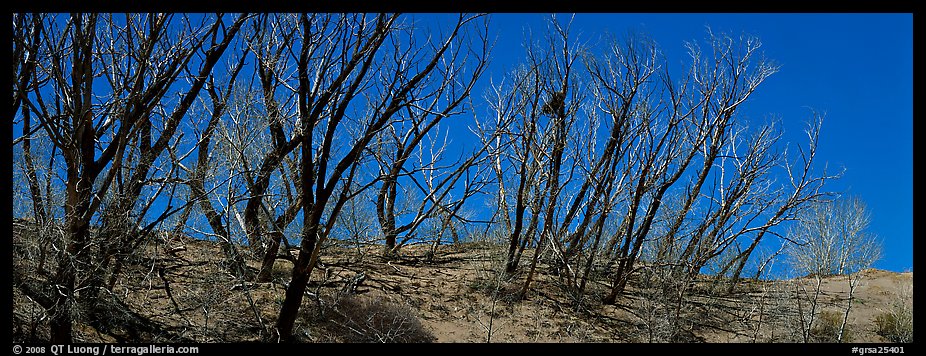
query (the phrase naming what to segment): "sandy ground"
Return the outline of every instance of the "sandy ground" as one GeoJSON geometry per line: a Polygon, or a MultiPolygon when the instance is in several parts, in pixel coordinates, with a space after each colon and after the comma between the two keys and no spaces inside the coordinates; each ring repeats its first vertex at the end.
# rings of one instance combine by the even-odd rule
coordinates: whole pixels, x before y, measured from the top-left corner
{"type": "MultiPolygon", "coordinates": [[[[376,247],[364,250],[331,248],[323,254],[321,266],[314,272],[295,332],[305,342],[342,342],[328,312],[348,281],[362,273],[365,278],[353,291],[354,297],[379,300],[403,306],[437,342],[477,343],[486,342],[645,342],[654,340],[641,312],[649,300],[635,286],[613,306],[599,303],[607,289],[607,279],[592,280],[582,304],[562,291],[559,277],[539,273],[525,299],[517,299],[524,275],[507,280],[499,272],[502,251],[484,243],[459,246],[441,246],[429,261],[426,256],[428,246],[407,247],[403,259],[389,261],[379,258],[376,247]]],[[[103,331],[78,323],[76,339],[91,342],[110,342],[128,340],[157,341],[164,337],[203,342],[266,341],[282,300],[292,262],[277,260],[272,283],[244,283],[222,271],[221,250],[214,243],[184,239],[146,247],[146,258],[136,258],[113,290],[130,309],[158,324],[165,332],[134,333],[117,327],[103,331]]],[[[773,296],[811,284],[812,279],[781,282],[752,282],[744,292],[730,297],[695,296],[689,311],[692,332],[685,341],[720,342],[787,341],[784,337],[792,327],[783,315],[793,315],[794,304],[773,296]]],[[[893,304],[900,286],[912,283],[912,274],[867,269],[854,293],[855,297],[848,321],[855,342],[886,342],[877,332],[874,319],[893,304]]],[[[40,340],[48,334],[43,313],[19,288],[14,288],[14,340],[40,340]]],[[[822,309],[840,313],[845,310],[848,283],[844,275],[824,279],[820,304],[822,309]]],[[[14,267],[25,272],[19,278],[43,280],[42,274],[35,271],[30,258],[14,259],[14,267]]]]}

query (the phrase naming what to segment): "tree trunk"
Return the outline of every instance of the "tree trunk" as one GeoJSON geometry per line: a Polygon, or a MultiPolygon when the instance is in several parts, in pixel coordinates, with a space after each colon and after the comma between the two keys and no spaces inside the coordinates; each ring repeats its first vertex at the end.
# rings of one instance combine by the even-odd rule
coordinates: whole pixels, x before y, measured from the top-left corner
{"type": "Polygon", "coordinates": [[[33,207],[35,220],[38,225],[44,227],[48,220],[42,193],[38,183],[35,168],[32,157],[31,148],[31,138],[29,132],[31,131],[30,108],[27,106],[23,108],[23,131],[26,135],[23,140],[23,156],[28,184],[33,207]]]}
{"type": "Polygon", "coordinates": [[[282,239],[285,238],[281,231],[276,231],[271,234],[272,236],[267,249],[262,260],[261,268],[257,276],[257,282],[268,282],[272,280],[272,270],[279,251],[279,247],[282,239]]]}
{"type": "Polygon", "coordinates": [[[63,254],[59,254],[57,271],[54,278],[55,298],[54,309],[49,311],[50,316],[51,343],[72,343],[72,323],[71,310],[75,302],[75,283],[77,272],[77,266],[83,264],[87,258],[86,250],[89,232],[89,225],[85,218],[89,207],[91,185],[86,177],[78,177],[75,167],[72,163],[68,169],[66,215],[67,246],[63,254]]]}
{"type": "Polygon", "coordinates": [[[599,251],[600,240],[602,233],[602,227],[607,217],[607,212],[602,212],[592,229],[592,232],[594,239],[591,250],[588,254],[586,265],[582,274],[578,289],[578,293],[584,293],[586,283],[592,269],[594,261],[599,251]]]}
{"type": "MultiPolygon", "coordinates": [[[[568,133],[566,124],[565,107],[565,103],[560,102],[556,108],[554,113],[556,121],[553,134],[554,138],[553,150],[550,165],[549,177],[545,191],[549,199],[547,203],[544,219],[544,224],[540,236],[531,264],[529,272],[527,276],[521,292],[521,298],[525,297],[533,278],[545,238],[550,239],[556,239],[553,227],[554,216],[560,190],[559,183],[559,178],[566,141],[568,133]]],[[[564,98],[566,91],[566,82],[564,82],[563,89],[560,93],[564,98]]]]}
{"type": "Polygon", "coordinates": [[[762,236],[761,231],[758,236],[744,252],[737,257],[736,267],[730,280],[727,286],[726,293],[731,295],[734,291],[736,286],[740,279],[741,274],[745,266],[746,262],[748,258],[752,252],[757,246],[762,236]]]}
{"type": "MultiPolygon", "coordinates": [[[[839,331],[837,341],[841,343],[844,342],[845,331],[849,315],[851,310],[852,304],[854,297],[854,290],[857,284],[857,280],[854,281],[851,273],[847,275],[849,284],[849,288],[847,305],[839,331]]],[[[860,271],[856,273],[862,273],[860,271]]]]}
{"type": "Polygon", "coordinates": [[[509,237],[509,249],[506,261],[506,274],[511,275],[515,273],[518,267],[521,255],[525,245],[530,236],[521,237],[523,226],[524,213],[526,209],[525,201],[526,197],[527,181],[530,179],[528,162],[531,162],[531,158],[534,130],[533,122],[529,122],[525,141],[523,146],[524,152],[524,156],[520,163],[518,188],[516,193],[515,212],[515,221],[514,226],[509,237]]]}
{"type": "Polygon", "coordinates": [[[395,209],[396,189],[397,182],[394,175],[385,178],[382,186],[378,193],[376,205],[377,215],[382,231],[384,238],[384,245],[383,256],[388,258],[393,255],[397,246],[397,237],[395,209]]]}
{"type": "Polygon", "coordinates": [[[521,231],[523,227],[523,216],[525,209],[521,188],[519,188],[515,212],[515,221],[514,226],[509,237],[509,247],[506,262],[506,273],[510,275],[516,271],[519,263],[520,255],[518,253],[518,248],[521,242],[521,231]]]}
{"type": "Polygon", "coordinates": [[[318,236],[318,219],[311,216],[306,218],[304,232],[302,241],[300,245],[300,252],[297,258],[292,271],[292,278],[286,290],[285,296],[276,325],[277,332],[282,341],[288,342],[292,341],[292,333],[297,313],[301,305],[310,275],[314,266],[316,257],[316,244],[318,236]]]}

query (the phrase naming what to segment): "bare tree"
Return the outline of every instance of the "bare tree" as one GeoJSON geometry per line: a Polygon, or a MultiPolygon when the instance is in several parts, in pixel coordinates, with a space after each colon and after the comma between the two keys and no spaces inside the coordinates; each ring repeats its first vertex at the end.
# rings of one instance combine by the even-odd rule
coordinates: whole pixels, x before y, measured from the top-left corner
{"type": "MultiPolygon", "coordinates": [[[[687,44],[690,61],[679,73],[667,61],[654,41],[639,35],[592,44],[574,34],[571,22],[551,16],[545,36],[527,40],[523,63],[489,89],[486,117],[472,97],[490,57],[487,15],[446,15],[438,26],[423,28],[420,19],[398,14],[70,14],[14,14],[13,21],[12,122],[23,134],[12,142],[20,159],[15,174],[24,183],[18,194],[32,202],[19,208],[47,233],[39,248],[38,271],[45,269],[45,251],[53,251],[47,281],[35,276],[22,290],[49,312],[52,342],[71,342],[73,321],[86,319],[94,328],[107,325],[104,310],[120,299],[110,292],[147,243],[191,232],[217,241],[223,254],[222,265],[238,280],[271,281],[275,261],[283,257],[294,263],[274,328],[278,340],[290,341],[309,281],[329,238],[349,237],[359,244],[381,238],[387,258],[409,243],[431,239],[431,256],[447,235],[455,242],[478,222],[466,205],[492,187],[497,209],[484,227],[505,239],[504,278],[525,277],[517,290],[523,299],[542,272],[550,272],[579,305],[596,279],[606,274],[610,284],[603,303],[614,304],[637,278],[649,340],[681,340],[693,327],[686,320],[701,272],[708,267],[718,274],[714,284],[732,292],[744,276],[759,275],[774,256],[755,253],[764,242],[779,238],[798,255],[831,261],[825,266],[793,258],[815,278],[815,286],[804,286],[798,304],[804,330],[814,323],[824,275],[845,273],[850,289],[838,337],[842,341],[861,271],[877,258],[877,243],[864,231],[869,219],[861,202],[812,205],[828,196],[823,184],[839,176],[815,169],[823,115],[812,114],[805,146],[783,147],[778,126],[747,119],[740,109],[778,67],[761,56],[759,39],[708,33],[707,41],[687,44]],[[449,131],[471,113],[479,143],[458,146],[449,131]],[[522,255],[531,248],[529,267],[522,270],[522,255]],[[798,225],[789,235],[780,232],[791,221],[798,225]],[[781,185],[772,179],[777,172],[788,175],[781,185]],[[259,271],[247,266],[259,259],[259,271]]],[[[251,299],[251,308],[263,329],[264,320],[251,299]]],[[[168,294],[177,311],[181,303],[168,294]]]]}
{"type": "Polygon", "coordinates": [[[825,195],[823,183],[837,176],[814,174],[814,158],[823,117],[816,115],[807,131],[809,144],[798,148],[799,160],[791,161],[779,150],[781,133],[774,124],[753,125],[739,113],[742,105],[778,67],[760,56],[761,41],[748,35],[737,38],[708,31],[707,51],[694,41],[687,46],[692,61],[681,77],[675,75],[654,42],[638,35],[624,41],[608,40],[606,56],[584,58],[584,68],[573,68],[572,62],[585,51],[572,45],[567,29],[552,21],[549,51],[541,52],[529,48],[526,64],[495,88],[489,103],[502,136],[483,142],[499,148],[492,159],[498,186],[498,217],[508,237],[508,274],[515,273],[523,249],[539,234],[525,293],[544,244],[549,242],[555,270],[578,295],[583,292],[598,255],[609,254],[614,278],[604,303],[614,303],[638,268],[642,248],[649,240],[657,245],[649,262],[674,269],[670,278],[693,280],[704,268],[724,255],[725,263],[719,263],[719,275],[733,275],[730,288],[738,281],[750,257],[765,235],[778,235],[776,228],[791,219],[807,204],[825,195]],[[577,111],[582,110],[588,127],[607,129],[602,136],[571,131],[577,111]],[[769,178],[782,166],[792,186],[778,187],[769,178]],[[593,99],[573,94],[586,74],[593,99]],[[554,109],[562,103],[565,109],[561,118],[554,109]],[[605,236],[605,226],[617,227],[605,236]],[[562,162],[569,164],[562,178],[562,162]]]}
{"type": "MultiPolygon", "coordinates": [[[[630,203],[624,218],[627,222],[627,228],[621,231],[625,235],[616,256],[617,266],[612,292],[605,298],[605,303],[612,303],[625,287],[646,237],[649,233],[665,195],[682,177],[698,153],[703,163],[691,185],[685,188],[688,196],[667,233],[670,246],[695,198],[701,196],[701,189],[723,148],[730,144],[731,132],[738,108],[766,78],[777,70],[776,66],[761,60],[754,64],[752,59],[761,44],[755,38],[747,38],[741,42],[726,36],[719,36],[709,33],[709,43],[712,51],[705,57],[697,45],[688,45],[692,61],[691,70],[677,87],[670,78],[667,69],[662,77],[663,93],[640,100],[641,111],[648,114],[648,129],[641,140],[643,163],[633,179],[635,187],[631,189],[630,203]],[[644,201],[648,202],[643,213],[641,205],[644,201]],[[663,130],[648,131],[663,125],[663,130]],[[656,100],[667,98],[650,104],[649,100],[656,100]]],[[[690,255],[700,243],[697,233],[689,242],[684,255],[690,255]]],[[[748,189],[747,183],[742,188],[748,189]]]]}
{"type": "MultiPolygon", "coordinates": [[[[375,214],[375,193],[371,190],[366,190],[348,201],[345,205],[338,217],[339,222],[335,224],[334,229],[330,233],[334,238],[351,243],[356,250],[358,262],[363,261],[367,253],[363,247],[379,244],[381,235],[376,229],[378,225],[375,214]]],[[[350,189],[355,191],[360,188],[357,183],[350,189]]]]}
{"type": "MultiPolygon", "coordinates": [[[[298,182],[300,173],[296,166],[296,159],[288,157],[299,145],[301,138],[300,133],[286,134],[285,127],[294,130],[293,125],[296,118],[294,94],[292,87],[297,79],[291,62],[295,60],[293,50],[293,40],[299,28],[297,14],[262,14],[253,23],[253,34],[249,41],[249,48],[256,60],[255,74],[258,80],[266,123],[270,136],[271,147],[257,163],[257,167],[245,167],[249,196],[244,211],[244,227],[249,241],[254,251],[266,255],[258,279],[263,281],[267,280],[272,262],[276,257],[282,237],[282,229],[294,219],[301,203],[298,182]],[[291,197],[287,208],[281,216],[274,216],[265,204],[265,198],[275,171],[284,169],[281,165],[284,161],[288,161],[291,174],[291,182],[282,182],[283,186],[291,183],[296,191],[295,197],[291,197]],[[264,220],[273,222],[271,227],[272,237],[269,242],[264,240],[265,223],[260,221],[259,215],[268,213],[264,220]],[[276,90],[282,85],[287,93],[280,93],[276,90]]],[[[321,21],[330,21],[313,15],[313,20],[317,18],[321,21]]],[[[247,158],[241,157],[243,163],[247,163],[247,158]]]]}
{"type": "Polygon", "coordinates": [[[787,173],[790,193],[783,193],[787,190],[779,190],[775,198],[780,199],[785,196],[782,202],[777,203],[778,207],[765,223],[749,230],[754,230],[753,236],[747,246],[724,270],[735,265],[728,287],[728,292],[732,292],[738,280],[752,253],[767,234],[781,236],[774,232],[774,228],[787,221],[797,220],[800,213],[807,209],[811,204],[832,194],[823,189],[826,181],[838,178],[842,173],[828,174],[825,169],[820,173],[815,173],[814,164],[822,127],[823,116],[813,112],[814,117],[808,123],[808,127],[805,131],[808,138],[807,146],[797,146],[799,158],[791,162],[787,150],[783,156],[783,167],[787,173]]]}
{"type": "Polygon", "coordinates": [[[302,14],[299,19],[300,32],[295,39],[301,42],[297,60],[299,124],[301,131],[301,176],[303,227],[302,240],[276,326],[280,339],[289,340],[309,277],[318,258],[320,247],[332,229],[342,208],[352,195],[352,187],[362,157],[371,143],[391,123],[403,119],[398,113],[426,99],[420,96],[435,81],[447,80],[436,75],[435,69],[447,59],[448,50],[461,45],[462,29],[481,16],[460,15],[442,41],[424,46],[411,46],[395,37],[402,25],[398,14],[370,16],[355,15],[312,17],[302,14]],[[341,125],[346,122],[353,124],[347,131],[341,125]],[[357,97],[363,97],[364,105],[357,104],[357,97]]]}
{"type": "MultiPolygon", "coordinates": [[[[35,76],[40,39],[43,16],[39,14],[16,14],[14,21],[13,52],[13,94],[12,117],[16,117],[30,85],[41,80],[35,76]]],[[[35,220],[40,226],[44,226],[49,217],[45,205],[45,201],[39,185],[31,147],[32,137],[35,133],[32,126],[31,111],[28,106],[22,108],[22,126],[23,136],[21,137],[24,165],[35,220]]],[[[14,141],[14,146],[18,142],[14,141]]]]}
{"type": "Polygon", "coordinates": [[[674,79],[656,44],[639,35],[624,42],[610,40],[606,57],[586,58],[584,71],[573,69],[573,62],[582,56],[583,48],[570,46],[569,31],[554,20],[551,27],[550,49],[542,52],[529,46],[526,64],[495,89],[488,105],[495,111],[497,130],[505,132],[490,143],[499,149],[492,159],[498,186],[498,214],[508,237],[507,273],[515,273],[522,251],[539,232],[536,249],[523,291],[526,292],[544,244],[549,242],[557,270],[569,287],[582,294],[598,253],[610,253],[615,277],[605,303],[613,303],[633,274],[644,243],[652,239],[660,242],[655,258],[693,279],[710,261],[734,248],[740,251],[721,271],[733,271],[735,281],[764,233],[790,218],[801,205],[820,196],[822,184],[829,176],[816,177],[811,173],[819,121],[808,132],[811,142],[809,155],[802,153],[804,174],[793,178],[794,193],[788,196],[764,180],[780,162],[777,149],[780,132],[772,125],[759,126],[752,134],[737,110],[778,67],[759,56],[760,41],[752,37],[733,38],[709,32],[707,54],[696,43],[688,44],[692,64],[681,80],[674,79]],[[596,127],[599,122],[607,129],[604,143],[599,146],[593,132],[586,140],[580,132],[571,132],[577,110],[585,105],[574,80],[588,73],[595,104],[586,109],[589,126],[596,127]],[[570,151],[567,180],[561,183],[563,152],[570,151]],[[677,197],[678,203],[660,217],[664,201],[677,197]],[[602,235],[609,221],[617,221],[615,231],[607,237],[602,235]],[[739,247],[747,238],[749,247],[739,247]],[[568,200],[560,207],[561,196],[568,200]]]}
{"type": "Polygon", "coordinates": [[[581,95],[573,70],[580,57],[582,48],[575,45],[569,31],[571,22],[564,27],[552,18],[553,37],[548,40],[550,47],[546,53],[547,58],[533,58],[533,62],[541,65],[534,66],[541,81],[540,85],[541,93],[546,93],[543,103],[538,113],[550,119],[544,138],[545,146],[549,148],[547,161],[549,165],[543,173],[546,175],[544,192],[546,203],[543,219],[543,225],[525,282],[521,291],[521,297],[525,296],[531,283],[545,241],[549,240],[556,250],[563,251],[555,245],[560,244],[556,234],[559,229],[555,227],[556,213],[560,195],[565,184],[561,182],[564,157],[571,131],[574,127],[579,107],[576,103],[581,102],[581,95]]]}
{"type": "MultiPolygon", "coordinates": [[[[223,250],[229,263],[229,270],[235,275],[247,279],[250,275],[243,256],[237,249],[227,226],[231,222],[223,221],[222,215],[213,205],[205,185],[207,178],[215,180],[217,176],[209,172],[215,168],[210,165],[212,155],[210,151],[215,133],[222,117],[226,114],[228,103],[233,92],[237,77],[242,67],[246,57],[242,53],[237,64],[232,69],[230,77],[223,88],[216,88],[214,77],[210,77],[205,89],[209,95],[211,105],[206,126],[196,143],[197,155],[196,165],[191,169],[186,168],[182,163],[176,163],[188,174],[189,201],[198,202],[199,210],[203,212],[210,227],[217,238],[222,241],[223,250]]],[[[184,211],[183,216],[178,224],[180,230],[195,205],[191,204],[184,211]]],[[[172,158],[177,159],[176,154],[172,154],[172,158]]]]}
{"type": "MultiPolygon", "coordinates": [[[[514,74],[512,87],[495,87],[495,95],[490,103],[496,113],[495,132],[502,131],[501,135],[495,133],[493,169],[497,177],[499,210],[495,215],[501,215],[506,227],[503,231],[508,237],[509,245],[506,263],[506,270],[510,275],[516,271],[523,251],[537,225],[537,218],[531,218],[525,234],[524,227],[527,208],[530,207],[530,217],[538,216],[541,206],[540,196],[533,189],[539,186],[538,173],[542,164],[537,153],[542,149],[535,142],[538,129],[534,118],[539,114],[535,107],[540,106],[539,79],[528,66],[521,66],[514,74]],[[514,202],[513,221],[509,214],[508,193],[505,187],[508,179],[506,172],[510,169],[509,165],[514,167],[517,186],[513,198],[514,202]],[[510,122],[514,117],[518,118],[517,122],[510,122]],[[503,157],[507,164],[503,165],[503,157]]],[[[484,133],[484,142],[491,142],[490,136],[484,133]]]]}
{"type": "Polygon", "coordinates": [[[808,293],[805,289],[805,295],[811,293],[809,310],[803,328],[804,342],[808,342],[810,329],[815,319],[821,291],[822,280],[827,276],[845,276],[848,285],[847,302],[836,338],[838,342],[842,342],[854,298],[854,293],[862,277],[862,272],[880,258],[881,246],[876,237],[867,231],[870,217],[864,204],[859,197],[846,197],[817,203],[803,215],[789,235],[794,244],[789,253],[793,267],[798,274],[812,277],[815,282],[813,287],[808,293]]]}
{"type": "Polygon", "coordinates": [[[88,285],[83,300],[94,302],[93,294],[102,286],[102,273],[81,273],[100,265],[91,261],[98,257],[105,261],[115,251],[131,244],[124,239],[138,235],[126,234],[118,241],[98,244],[107,250],[102,256],[92,256],[89,248],[97,244],[90,232],[90,222],[97,213],[113,182],[117,181],[122,194],[112,206],[118,211],[131,211],[144,185],[149,183],[148,170],[172,139],[175,128],[197,96],[205,80],[246,17],[241,15],[229,27],[219,17],[210,19],[204,16],[198,28],[193,28],[195,21],[186,21],[187,27],[180,33],[169,34],[172,15],[157,14],[144,16],[130,14],[117,19],[116,15],[74,14],[69,16],[45,16],[42,21],[32,21],[33,45],[28,64],[35,68],[34,79],[19,85],[14,94],[14,105],[20,101],[34,114],[64,159],[66,166],[66,201],[64,205],[67,242],[58,257],[58,267],[51,285],[58,290],[49,293],[56,300],[49,308],[52,312],[52,341],[67,342],[71,339],[71,316],[78,276],[88,285]],[[180,100],[165,116],[165,125],[161,135],[151,144],[151,123],[170,88],[180,93],[180,100]],[[182,90],[174,87],[182,71],[191,71],[191,59],[202,51],[204,55],[191,84],[182,90]],[[131,177],[122,184],[123,165],[132,162],[126,159],[127,147],[138,147],[138,160],[131,177]]]}
{"type": "Polygon", "coordinates": [[[555,244],[554,250],[563,251],[557,236],[560,227],[556,224],[563,188],[571,182],[577,161],[571,157],[577,116],[584,93],[580,90],[577,70],[584,48],[570,33],[571,20],[561,25],[554,16],[548,22],[550,29],[549,34],[542,42],[525,44],[526,54],[524,62],[498,85],[494,85],[488,100],[495,119],[491,129],[486,121],[481,128],[483,144],[493,146],[492,168],[497,180],[498,192],[496,197],[499,209],[495,214],[504,224],[502,231],[507,237],[506,273],[510,275],[517,271],[524,249],[536,239],[535,251],[523,290],[528,290],[546,241],[555,244]],[[507,184],[515,184],[516,188],[509,192],[507,184]]]}
{"type": "MultiPolygon", "coordinates": [[[[396,113],[398,119],[386,127],[373,155],[380,165],[378,177],[380,182],[376,202],[376,213],[385,241],[385,254],[390,255],[396,252],[404,242],[412,238],[425,220],[443,214],[447,219],[456,217],[455,213],[467,198],[480,190],[472,184],[465,184],[466,189],[456,201],[448,201],[447,197],[461,177],[473,177],[467,172],[479,162],[487,151],[486,147],[475,148],[473,153],[453,163],[442,163],[449,141],[432,135],[444,119],[465,113],[472,105],[468,100],[472,89],[486,68],[489,50],[486,34],[488,28],[482,27],[465,37],[471,42],[449,48],[445,54],[446,58],[435,67],[435,74],[445,79],[416,90],[416,100],[410,101],[403,111],[396,113]],[[396,199],[403,199],[408,207],[404,225],[397,223],[402,212],[397,210],[396,199]],[[411,199],[410,191],[419,190],[424,197],[415,201],[411,199]],[[429,152],[424,152],[424,141],[430,141],[429,152]],[[397,242],[400,233],[406,236],[397,242]],[[417,155],[417,161],[410,159],[417,155]]],[[[403,33],[409,42],[414,42],[415,30],[410,28],[403,33]]]]}

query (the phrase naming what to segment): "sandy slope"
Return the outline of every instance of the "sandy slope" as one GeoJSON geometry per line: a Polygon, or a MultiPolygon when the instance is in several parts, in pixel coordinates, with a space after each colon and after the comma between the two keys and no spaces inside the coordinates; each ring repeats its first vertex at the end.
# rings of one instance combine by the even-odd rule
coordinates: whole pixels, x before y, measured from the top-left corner
{"type": "MultiPolygon", "coordinates": [[[[481,243],[462,246],[441,246],[431,261],[427,261],[427,246],[410,246],[401,260],[386,261],[378,257],[378,249],[327,249],[322,258],[323,265],[314,273],[296,330],[302,341],[341,341],[341,336],[325,322],[332,316],[321,311],[330,310],[346,281],[362,273],[365,277],[355,290],[355,297],[383,300],[407,307],[437,342],[612,342],[654,341],[640,315],[648,300],[634,285],[615,307],[598,303],[608,287],[606,277],[590,283],[587,294],[579,305],[562,290],[560,278],[540,273],[525,300],[516,300],[524,275],[505,281],[499,274],[501,251],[481,243]]],[[[157,325],[156,331],[134,332],[118,326],[101,331],[78,322],[76,339],[83,341],[165,341],[179,338],[204,342],[264,341],[279,309],[291,264],[288,260],[277,260],[273,283],[243,283],[223,271],[220,250],[214,243],[184,239],[146,246],[146,253],[134,259],[113,292],[132,310],[157,325]]],[[[786,315],[794,305],[775,298],[775,291],[795,290],[798,280],[786,285],[773,285],[768,282],[753,282],[735,296],[715,297],[705,294],[692,297],[695,302],[685,310],[692,333],[685,341],[726,342],[781,341],[791,326],[773,315],[786,315]],[[764,320],[757,333],[754,328],[758,320],[764,320]]],[[[885,342],[876,332],[874,319],[896,300],[895,294],[902,283],[912,283],[912,273],[865,270],[848,320],[856,342],[885,342]]],[[[14,288],[14,340],[41,340],[48,337],[45,315],[20,288],[14,288]]],[[[844,277],[825,278],[821,303],[826,310],[843,311],[848,285],[844,277]]],[[[47,278],[35,271],[32,258],[14,258],[14,280],[26,283],[47,278]]]]}

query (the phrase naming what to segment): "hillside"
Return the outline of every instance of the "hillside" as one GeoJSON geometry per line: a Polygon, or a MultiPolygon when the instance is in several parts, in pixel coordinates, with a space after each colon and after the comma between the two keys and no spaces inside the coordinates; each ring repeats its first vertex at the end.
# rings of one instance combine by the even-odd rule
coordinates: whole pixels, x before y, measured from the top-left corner
{"type": "MultiPolygon", "coordinates": [[[[781,296],[797,287],[799,280],[750,282],[731,295],[715,292],[710,283],[715,279],[705,277],[689,290],[683,319],[689,322],[678,332],[667,334],[667,323],[660,317],[666,308],[655,303],[652,292],[641,288],[638,280],[614,306],[600,304],[609,280],[603,273],[589,284],[586,296],[577,300],[563,291],[560,277],[541,273],[523,301],[516,297],[524,278],[520,274],[508,281],[499,273],[503,251],[490,242],[439,246],[433,255],[428,254],[430,246],[408,246],[398,259],[383,260],[377,247],[362,248],[326,247],[311,282],[296,325],[300,342],[417,341],[452,342],[528,342],[643,342],[654,341],[699,342],[763,342],[794,341],[795,299],[781,296]]],[[[276,261],[273,283],[245,283],[223,271],[221,249],[213,242],[185,238],[149,244],[133,257],[107,299],[111,313],[105,326],[95,327],[76,321],[75,340],[81,342],[227,342],[274,341],[269,335],[284,294],[291,262],[282,259],[276,261]]],[[[887,342],[877,331],[875,319],[895,303],[899,286],[912,283],[912,273],[896,273],[874,269],[864,271],[848,321],[851,342],[887,342]]],[[[13,341],[48,341],[47,317],[29,293],[48,276],[36,270],[35,260],[14,235],[13,341]]],[[[848,283],[843,275],[823,279],[820,305],[826,313],[843,311],[848,283]]],[[[258,268],[258,261],[249,261],[250,267],[258,268]]]]}

